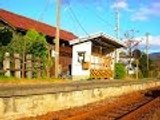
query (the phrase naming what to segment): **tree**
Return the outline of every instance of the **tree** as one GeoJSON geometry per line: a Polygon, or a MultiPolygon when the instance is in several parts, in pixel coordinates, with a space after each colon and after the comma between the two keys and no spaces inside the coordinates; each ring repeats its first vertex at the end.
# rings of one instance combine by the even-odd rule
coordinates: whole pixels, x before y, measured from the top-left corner
{"type": "Polygon", "coordinates": [[[24,36],[22,34],[18,33],[15,33],[14,31],[13,37],[10,43],[8,44],[6,52],[7,52],[11,53],[9,54],[18,53],[22,55],[23,54],[24,44],[24,36]]]}
{"type": "Polygon", "coordinates": [[[1,46],[0,53],[0,67],[2,67],[3,55],[5,52],[9,52],[10,54],[17,53],[21,54],[22,57],[23,55],[23,64],[24,62],[26,53],[27,54],[32,54],[33,57],[37,57],[41,58],[41,59],[43,63],[43,67],[45,67],[48,62],[47,60],[48,60],[49,53],[47,47],[48,46],[47,43],[45,36],[32,29],[33,30],[28,30],[26,33],[26,35],[22,35],[21,33],[13,32],[12,35],[9,29],[1,31],[0,48],[1,46]],[[6,41],[4,40],[7,39],[6,41]]]}
{"type": "Polygon", "coordinates": [[[44,35],[38,33],[37,31],[33,30],[28,30],[25,36],[21,35],[22,34],[15,33],[13,36],[13,38],[11,42],[8,46],[8,52],[13,53],[18,53],[22,55],[25,53],[26,54],[31,54],[35,57],[40,57],[44,59],[45,59],[48,53],[47,50],[47,43],[44,35]]]}
{"type": "MultiPolygon", "coordinates": [[[[144,78],[148,77],[149,75],[149,71],[147,69],[147,55],[144,53],[143,52],[139,61],[139,67],[141,71],[144,78]]],[[[149,59],[149,69],[151,69],[151,63],[152,63],[151,59],[149,59]]]]}
{"type": "Polygon", "coordinates": [[[28,52],[36,57],[40,57],[44,59],[45,59],[47,55],[47,51],[46,44],[41,41],[36,41],[34,42],[33,42],[28,52]]]}
{"type": "Polygon", "coordinates": [[[13,33],[12,32],[9,28],[5,27],[1,29],[0,30],[0,47],[5,46],[6,46],[11,42],[13,33]]]}
{"type": "Polygon", "coordinates": [[[25,44],[23,45],[26,46],[24,50],[25,50],[25,54],[26,53],[32,54],[35,58],[36,57],[42,58],[41,59],[43,62],[43,66],[46,70],[47,71],[47,75],[48,77],[50,76],[49,73],[50,67],[52,64],[52,59],[51,61],[49,50],[47,48],[48,44],[47,46],[47,42],[44,35],[38,33],[37,31],[33,30],[29,30],[24,37],[25,44]]]}
{"type": "Polygon", "coordinates": [[[29,30],[24,37],[25,39],[26,53],[32,54],[33,56],[37,57],[41,57],[42,59],[46,59],[48,53],[47,50],[47,43],[44,35],[38,33],[37,31],[33,30],[29,30]]]}
{"type": "Polygon", "coordinates": [[[13,32],[8,28],[6,27],[2,27],[4,28],[0,29],[0,69],[2,69],[3,56],[7,49],[8,44],[11,42],[13,36],[13,32]]]}
{"type": "Polygon", "coordinates": [[[152,62],[150,64],[150,77],[155,78],[160,78],[160,57],[159,55],[156,59],[152,59],[152,62]]]}

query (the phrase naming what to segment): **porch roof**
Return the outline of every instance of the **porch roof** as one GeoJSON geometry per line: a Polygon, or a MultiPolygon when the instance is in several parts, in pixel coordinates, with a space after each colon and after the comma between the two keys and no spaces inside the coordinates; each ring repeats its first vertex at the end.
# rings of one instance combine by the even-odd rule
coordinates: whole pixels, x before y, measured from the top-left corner
{"type": "Polygon", "coordinates": [[[71,41],[70,40],[70,45],[74,45],[82,43],[89,41],[91,41],[95,44],[103,47],[112,48],[118,48],[125,47],[121,42],[120,44],[119,40],[107,34],[102,33],[98,33],[98,34],[91,35],[84,37],[78,38],[71,41]]]}

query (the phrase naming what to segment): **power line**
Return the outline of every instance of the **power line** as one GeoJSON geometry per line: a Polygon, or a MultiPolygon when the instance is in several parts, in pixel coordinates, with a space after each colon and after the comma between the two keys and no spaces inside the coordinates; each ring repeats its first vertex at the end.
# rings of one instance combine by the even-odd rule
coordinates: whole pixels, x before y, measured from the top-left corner
{"type": "Polygon", "coordinates": [[[146,36],[146,49],[147,61],[146,59],[147,63],[147,69],[149,72],[149,56],[148,51],[149,47],[148,49],[149,43],[149,33],[147,31],[146,36]]]}
{"type": "MultiPolygon", "coordinates": [[[[86,8],[84,9],[88,9],[86,10],[91,11],[91,14],[92,12],[95,16],[96,17],[101,21],[106,24],[112,27],[113,29],[114,26],[103,17],[101,16],[103,15],[101,15],[95,11],[94,13],[93,10],[85,5],[81,6],[86,8]]],[[[110,27],[108,27],[112,32],[113,30],[112,28],[112,31],[110,27]]],[[[107,30],[108,30],[108,29],[107,28],[107,30]]]]}
{"type": "Polygon", "coordinates": [[[49,1],[51,0],[47,0],[45,6],[44,10],[42,11],[38,19],[38,21],[43,21],[45,12],[47,11],[49,5],[49,1]]]}
{"type": "Polygon", "coordinates": [[[71,7],[70,4],[69,0],[64,1],[66,2],[67,5],[68,3],[69,12],[70,10],[71,15],[70,15],[72,20],[74,20],[79,26],[86,35],[90,35],[88,33],[82,25],[78,19],[75,13],[71,7]]]}
{"type": "MultiPolygon", "coordinates": [[[[91,12],[94,13],[97,18],[103,22],[113,27],[114,26],[110,23],[104,18],[99,14],[96,12],[91,12]]],[[[89,10],[89,8],[85,6],[86,9],[89,10]]],[[[90,10],[91,10],[91,9],[90,8],[90,10]]]]}
{"type": "Polygon", "coordinates": [[[76,20],[74,19],[71,13],[72,12],[68,12],[68,14],[67,14],[69,18],[68,22],[69,21],[71,20],[69,19],[73,20],[71,22],[74,22],[70,25],[73,25],[73,29],[75,29],[75,34],[77,30],[78,29],[76,20]]]}
{"type": "MultiPolygon", "coordinates": [[[[71,7],[71,6],[68,6],[69,9],[71,14],[72,14],[73,18],[72,16],[72,19],[76,19],[75,20],[83,31],[84,33],[88,35],[87,31],[86,31],[78,19],[75,13],[71,7]]],[[[115,28],[114,25],[113,25],[110,23],[99,14],[95,12],[91,12],[94,13],[97,18],[103,22],[114,28],[115,28]]],[[[90,11],[91,9],[86,6],[82,6],[84,7],[88,10],[90,11]]],[[[67,0],[66,1],[66,3],[69,5],[70,5],[70,2],[67,0]]],[[[113,31],[114,31],[114,30],[113,29],[113,31]]]]}
{"type": "Polygon", "coordinates": [[[68,6],[69,9],[72,15],[77,23],[86,35],[90,35],[88,33],[84,28],[78,19],[75,13],[71,7],[72,6],[68,6]]]}
{"type": "Polygon", "coordinates": [[[118,8],[115,8],[115,22],[116,20],[115,26],[115,30],[116,38],[119,39],[119,12],[118,8]]]}
{"type": "MultiPolygon", "coordinates": [[[[92,9],[88,7],[86,5],[85,6],[83,5],[83,7],[85,7],[88,11],[90,11],[95,14],[94,15],[100,20],[104,23],[110,26],[110,27],[108,27],[110,29],[110,31],[113,31],[114,32],[115,31],[115,25],[112,24],[103,17],[104,15],[103,16],[98,13],[98,12],[92,12],[92,9]],[[113,29],[110,28],[111,26],[113,29]]],[[[119,23],[121,23],[119,22],[119,17],[120,17],[120,15],[118,11],[118,14],[116,13],[116,18],[118,19],[116,20],[116,24],[118,24],[118,26],[116,27],[116,30],[118,28],[119,30],[118,30],[118,35],[120,39],[120,34],[123,34],[123,32],[126,31],[121,28],[121,31],[120,31],[119,23]],[[122,31],[124,31],[122,32],[122,31]],[[117,21],[118,20],[118,21],[117,21]]],[[[111,15],[108,16],[113,17],[111,15]]],[[[115,12],[114,12],[115,13],[115,12]]],[[[107,29],[108,30],[108,29],[107,29]]],[[[117,34],[117,33],[116,33],[117,34]]],[[[117,36],[117,35],[116,35],[117,36]]]]}

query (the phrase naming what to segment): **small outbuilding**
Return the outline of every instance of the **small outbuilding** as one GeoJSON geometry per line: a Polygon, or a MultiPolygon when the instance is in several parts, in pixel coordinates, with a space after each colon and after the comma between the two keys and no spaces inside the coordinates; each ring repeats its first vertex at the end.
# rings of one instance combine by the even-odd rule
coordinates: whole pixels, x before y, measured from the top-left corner
{"type": "Polygon", "coordinates": [[[118,49],[122,47],[125,47],[120,43],[119,43],[117,39],[113,37],[103,33],[98,33],[100,34],[96,34],[85,37],[75,39],[71,41],[70,40],[70,45],[72,45],[72,61],[71,72],[72,78],[77,80],[80,79],[90,79],[88,78],[97,79],[97,78],[104,79],[112,79],[114,76],[114,71],[115,57],[117,57],[115,50],[118,49]]]}

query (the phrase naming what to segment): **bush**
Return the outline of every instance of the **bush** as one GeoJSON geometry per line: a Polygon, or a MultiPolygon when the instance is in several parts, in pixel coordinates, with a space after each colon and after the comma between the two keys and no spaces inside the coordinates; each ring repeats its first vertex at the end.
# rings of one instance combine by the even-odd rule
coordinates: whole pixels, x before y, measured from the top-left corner
{"type": "Polygon", "coordinates": [[[0,29],[0,46],[7,46],[11,41],[13,35],[12,31],[8,28],[4,27],[3,29],[0,29]]]}
{"type": "Polygon", "coordinates": [[[117,79],[121,79],[125,78],[126,74],[125,66],[124,65],[120,63],[116,63],[115,66],[115,78],[117,79]]]}
{"type": "Polygon", "coordinates": [[[21,55],[21,56],[29,54],[32,54],[33,58],[41,58],[41,59],[43,66],[41,67],[45,68],[47,63],[48,66],[48,61],[51,62],[48,60],[49,52],[47,48],[47,42],[45,36],[41,34],[34,30],[28,30],[26,34],[24,35],[21,34],[13,31],[13,35],[9,30],[4,30],[6,31],[0,31],[0,69],[2,69],[3,60],[3,56],[5,52],[9,52],[11,56],[15,53],[17,53],[21,55]],[[7,39],[9,40],[5,41],[8,43],[3,42],[7,39]]]}

